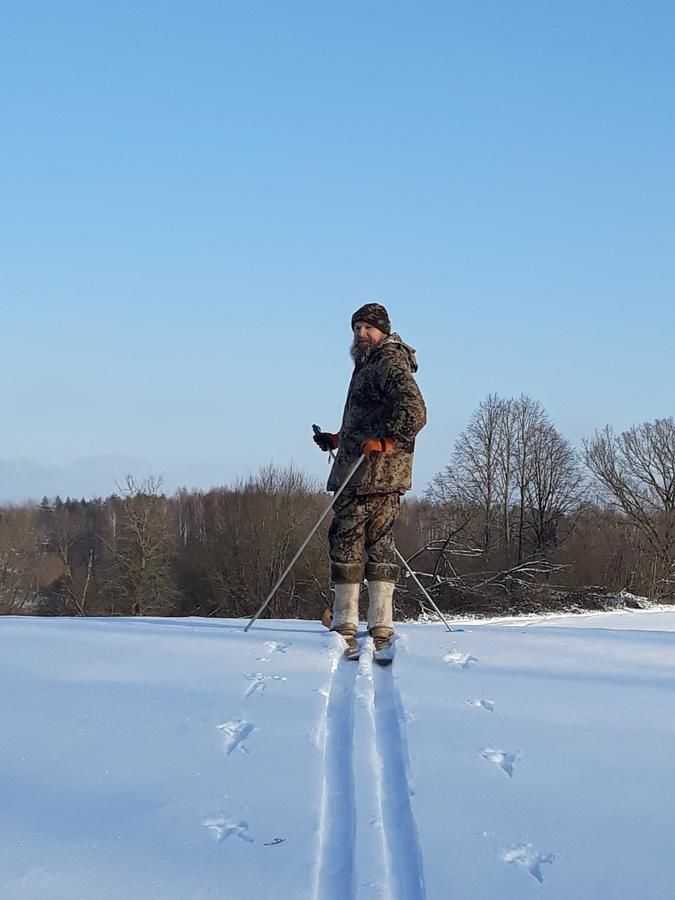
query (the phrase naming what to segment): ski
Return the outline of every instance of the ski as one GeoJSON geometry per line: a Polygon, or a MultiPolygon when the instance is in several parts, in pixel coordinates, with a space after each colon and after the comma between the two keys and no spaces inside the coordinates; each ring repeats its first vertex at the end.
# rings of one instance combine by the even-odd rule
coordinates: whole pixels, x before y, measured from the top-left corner
{"type": "Polygon", "coordinates": [[[393,658],[384,658],[374,653],[373,659],[376,664],[382,667],[386,667],[391,666],[393,662],[393,658]]]}
{"type": "Polygon", "coordinates": [[[361,653],[361,647],[358,641],[355,637],[350,638],[344,638],[346,645],[344,652],[344,655],[347,660],[354,661],[358,661],[361,653]]]}
{"type": "Polygon", "coordinates": [[[393,647],[387,647],[385,649],[373,652],[373,661],[380,666],[389,666],[393,663],[394,655],[393,647]]]}
{"type": "Polygon", "coordinates": [[[375,638],[373,646],[373,661],[380,666],[391,666],[395,655],[395,634],[387,639],[375,638]]]}

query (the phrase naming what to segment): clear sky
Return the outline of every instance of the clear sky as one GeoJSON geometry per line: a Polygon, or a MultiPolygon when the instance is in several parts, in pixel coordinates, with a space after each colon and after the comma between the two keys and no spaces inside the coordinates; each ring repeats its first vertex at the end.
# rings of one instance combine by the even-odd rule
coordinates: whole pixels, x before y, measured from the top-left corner
{"type": "Polygon", "coordinates": [[[576,444],[606,422],[618,427],[675,413],[675,4],[653,2],[308,2],[16,2],[3,3],[0,37],[0,274],[2,427],[0,499],[20,494],[110,492],[126,469],[202,487],[243,476],[272,460],[325,477],[327,461],[311,442],[311,423],[337,431],[349,374],[350,313],[374,298],[388,306],[395,328],[418,350],[419,380],[429,408],[429,424],[418,440],[415,488],[419,493],[448,459],[452,442],[486,393],[528,394],[540,401],[563,433],[576,444]]]}

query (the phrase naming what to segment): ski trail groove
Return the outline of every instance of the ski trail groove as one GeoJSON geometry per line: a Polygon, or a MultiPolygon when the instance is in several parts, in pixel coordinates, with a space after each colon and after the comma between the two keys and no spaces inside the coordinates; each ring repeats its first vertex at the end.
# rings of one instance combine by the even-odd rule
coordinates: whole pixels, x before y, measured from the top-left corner
{"type": "Polygon", "coordinates": [[[355,777],[357,804],[356,862],[356,880],[357,900],[389,900],[392,896],[382,809],[382,763],[377,748],[372,649],[372,640],[368,637],[363,643],[357,679],[355,711],[355,741],[354,748],[356,764],[355,777]]]}
{"type": "Polygon", "coordinates": [[[393,900],[426,900],[422,857],[417,828],[411,805],[408,775],[408,759],[407,744],[404,726],[404,712],[399,692],[393,677],[394,666],[388,667],[374,666],[374,712],[376,732],[376,751],[379,758],[381,810],[385,841],[390,895],[393,900]]]}
{"type": "Polygon", "coordinates": [[[342,657],[342,647],[335,641],[332,647],[333,665],[324,714],[322,742],[323,748],[323,780],[320,810],[318,856],[315,879],[315,900],[352,900],[355,895],[355,846],[356,818],[353,759],[354,719],[354,688],[358,666],[342,657]]]}

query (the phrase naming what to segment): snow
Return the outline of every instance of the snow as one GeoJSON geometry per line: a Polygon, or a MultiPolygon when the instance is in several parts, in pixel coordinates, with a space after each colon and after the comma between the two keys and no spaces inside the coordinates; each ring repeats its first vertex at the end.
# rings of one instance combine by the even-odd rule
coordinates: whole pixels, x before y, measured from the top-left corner
{"type": "Polygon", "coordinates": [[[185,900],[271,898],[435,900],[526,900],[531,897],[561,900],[660,900],[675,897],[675,858],[671,847],[675,783],[671,758],[675,736],[675,611],[653,610],[456,623],[452,634],[437,624],[400,624],[393,667],[374,665],[369,651],[356,663],[342,659],[340,639],[313,622],[263,620],[245,634],[242,621],[202,619],[72,619],[6,618],[0,619],[0,797],[0,897],[4,900],[185,900]]]}

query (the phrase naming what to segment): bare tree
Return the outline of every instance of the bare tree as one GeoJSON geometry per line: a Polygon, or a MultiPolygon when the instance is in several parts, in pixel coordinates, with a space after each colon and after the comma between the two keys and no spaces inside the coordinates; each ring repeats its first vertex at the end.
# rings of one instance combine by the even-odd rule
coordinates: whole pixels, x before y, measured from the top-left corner
{"type": "Polygon", "coordinates": [[[538,556],[542,556],[550,549],[558,545],[567,536],[560,531],[563,522],[568,523],[568,531],[574,522],[573,515],[577,513],[586,495],[584,480],[575,452],[567,440],[562,437],[554,426],[543,421],[533,430],[528,464],[529,476],[526,487],[529,523],[532,534],[533,552],[538,556]]]}
{"type": "Polygon", "coordinates": [[[608,425],[585,444],[586,464],[597,480],[605,499],[624,513],[651,547],[649,590],[651,597],[673,593],[673,570],[675,566],[675,420],[670,417],[634,426],[618,435],[608,425]]]}
{"type": "Polygon", "coordinates": [[[514,463],[513,467],[517,516],[517,541],[516,564],[522,564],[524,559],[528,494],[532,473],[532,448],[537,432],[547,425],[547,417],[539,402],[525,395],[521,395],[517,400],[513,401],[513,425],[515,433],[513,444],[514,463]]]}
{"type": "Polygon", "coordinates": [[[95,538],[93,532],[87,533],[83,504],[68,501],[64,502],[58,501],[51,510],[50,521],[50,537],[47,547],[61,563],[62,569],[59,584],[68,604],[73,608],[77,615],[84,616],[89,614],[89,604],[93,582],[95,551],[95,538]]]}
{"type": "Polygon", "coordinates": [[[512,513],[517,457],[516,453],[518,412],[517,402],[509,399],[501,400],[499,411],[499,430],[497,446],[497,465],[499,492],[501,507],[501,526],[503,544],[507,562],[512,559],[512,513]]]}
{"type": "Polygon", "coordinates": [[[468,537],[471,543],[480,545],[487,558],[494,549],[498,540],[498,524],[501,505],[500,492],[503,488],[504,464],[502,453],[503,428],[502,423],[503,403],[496,394],[490,394],[479,406],[465,430],[461,433],[454,446],[450,465],[434,479],[428,498],[437,500],[442,497],[453,506],[473,511],[467,519],[468,537]]]}
{"type": "Polygon", "coordinates": [[[119,497],[111,498],[109,515],[107,541],[108,561],[105,582],[105,589],[112,613],[138,616],[156,614],[169,614],[174,611],[178,597],[172,570],[172,552],[175,547],[175,532],[170,501],[160,492],[161,479],[149,478],[139,484],[129,475],[119,497]]]}
{"type": "Polygon", "coordinates": [[[503,399],[492,393],[479,406],[469,424],[456,441],[449,466],[434,478],[425,496],[432,511],[426,518],[433,522],[435,509],[437,525],[427,537],[426,543],[418,553],[435,579],[442,573],[456,572],[450,577],[459,578],[450,557],[463,557],[462,578],[471,575],[482,579],[487,562],[489,583],[496,581],[490,571],[512,572],[508,582],[514,584],[522,577],[546,575],[563,570],[544,557],[569,536],[584,495],[584,482],[575,451],[553,426],[539,403],[524,395],[517,399],[503,399]],[[533,567],[534,558],[541,564],[533,567]]]}
{"type": "MultiPolygon", "coordinates": [[[[317,485],[293,467],[283,469],[271,466],[231,488],[210,492],[205,498],[205,536],[199,554],[212,598],[212,614],[242,616],[251,614],[268,593],[309,531],[326,500],[317,493],[317,485]]],[[[316,576],[318,572],[327,584],[328,562],[325,542],[318,536],[310,544],[270,604],[269,614],[277,616],[301,615],[308,610],[304,596],[306,592],[312,596],[327,593],[316,576]]]]}
{"type": "Polygon", "coordinates": [[[11,507],[0,510],[0,613],[4,615],[33,611],[39,592],[40,586],[38,566],[39,554],[39,535],[34,510],[29,507],[11,507]]]}

